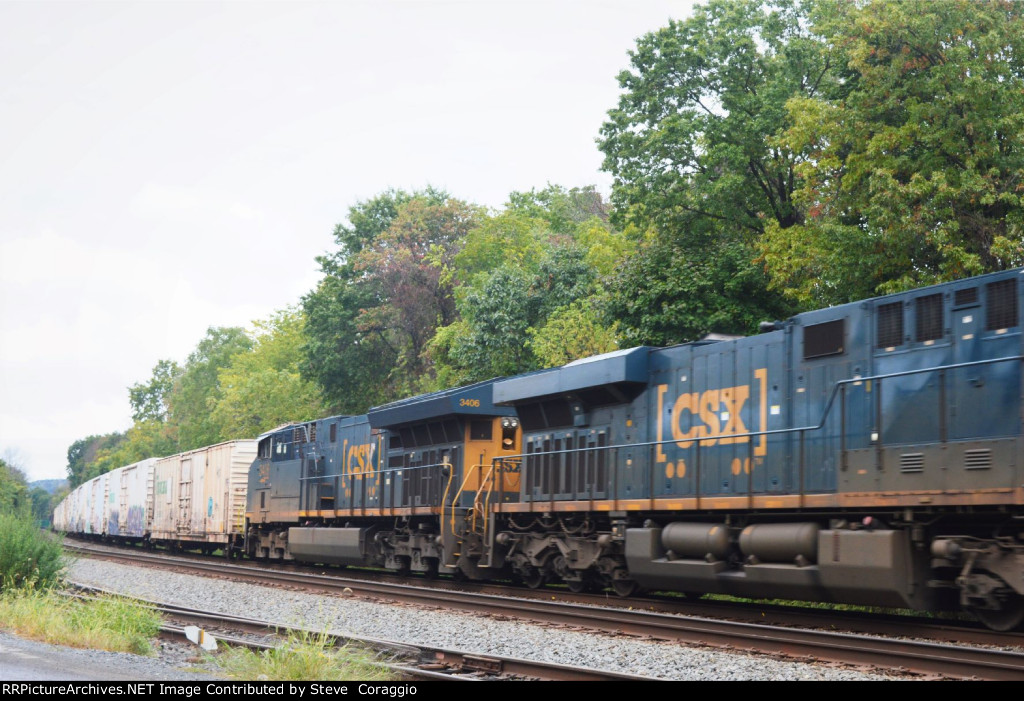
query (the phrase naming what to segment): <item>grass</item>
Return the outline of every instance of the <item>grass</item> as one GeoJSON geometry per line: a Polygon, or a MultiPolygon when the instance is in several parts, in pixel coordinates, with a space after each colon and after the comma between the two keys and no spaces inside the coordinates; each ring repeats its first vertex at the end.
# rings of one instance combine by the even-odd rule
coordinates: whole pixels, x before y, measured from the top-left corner
{"type": "Polygon", "coordinates": [[[395,675],[378,660],[376,654],[371,651],[351,645],[333,647],[334,639],[326,633],[297,632],[289,634],[288,640],[271,650],[255,652],[245,648],[229,648],[218,653],[215,660],[225,674],[234,679],[254,681],[294,681],[309,680],[332,681],[387,681],[395,679],[395,675]]]}
{"type": "Polygon", "coordinates": [[[20,636],[49,643],[75,647],[144,654],[150,654],[150,641],[159,631],[161,620],[157,613],[135,601],[119,597],[104,597],[87,601],[65,597],[52,590],[22,589],[6,589],[0,596],[0,627],[20,636]]]}

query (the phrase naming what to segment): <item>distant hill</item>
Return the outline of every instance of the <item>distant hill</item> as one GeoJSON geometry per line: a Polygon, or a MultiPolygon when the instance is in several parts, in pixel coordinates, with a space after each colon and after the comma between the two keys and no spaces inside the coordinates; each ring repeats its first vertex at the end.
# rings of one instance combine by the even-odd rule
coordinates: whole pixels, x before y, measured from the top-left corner
{"type": "Polygon", "coordinates": [[[65,479],[47,479],[45,480],[38,480],[28,483],[29,490],[30,489],[37,487],[41,488],[51,494],[55,493],[59,489],[68,485],[68,481],[65,479]]]}

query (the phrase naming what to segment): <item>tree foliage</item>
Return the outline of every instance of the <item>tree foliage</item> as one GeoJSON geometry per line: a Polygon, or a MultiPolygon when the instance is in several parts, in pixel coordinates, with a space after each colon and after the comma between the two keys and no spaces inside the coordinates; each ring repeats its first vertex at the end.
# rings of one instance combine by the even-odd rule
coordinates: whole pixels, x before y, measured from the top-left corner
{"type": "Polygon", "coordinates": [[[684,245],[655,235],[646,240],[637,254],[629,259],[609,282],[608,317],[620,322],[621,346],[650,345],[661,346],[696,340],[712,332],[735,334],[749,333],[762,320],[786,318],[791,308],[780,298],[766,293],[764,275],[750,264],[751,251],[744,247],[710,247],[704,251],[687,251],[684,245]]]}
{"type": "Polygon", "coordinates": [[[540,367],[551,367],[563,365],[575,360],[616,350],[618,346],[618,321],[606,324],[607,313],[599,307],[595,298],[577,299],[578,300],[553,312],[541,327],[528,329],[529,347],[534,354],[540,367]]]}
{"type": "Polygon", "coordinates": [[[24,472],[20,468],[0,458],[0,514],[7,514],[19,517],[27,517],[30,513],[32,504],[24,472]]]}
{"type": "Polygon", "coordinates": [[[803,221],[804,211],[792,197],[798,186],[795,155],[772,144],[771,139],[788,121],[787,101],[798,96],[809,98],[833,93],[837,86],[835,59],[825,45],[806,28],[806,4],[793,1],[715,0],[696,8],[692,17],[642,37],[631,55],[631,70],[620,73],[619,82],[624,92],[601,130],[600,148],[605,153],[604,168],[614,175],[612,198],[618,220],[631,223],[647,234],[646,243],[628,263],[643,275],[620,274],[614,290],[615,310],[631,311],[622,318],[625,333],[635,341],[692,340],[709,326],[701,317],[708,308],[729,316],[728,327],[751,331],[750,321],[775,315],[780,305],[767,293],[768,278],[755,262],[757,245],[768,222],[784,230],[803,221]],[[712,274],[714,285],[682,276],[687,270],[712,274]],[[743,284],[721,285],[725,278],[740,275],[743,284]],[[638,310],[640,298],[657,304],[638,310]],[[700,298],[692,297],[695,287],[703,292],[700,298]],[[679,320],[693,320],[677,329],[679,320]]]}
{"type": "Polygon", "coordinates": [[[102,451],[111,451],[126,438],[124,433],[116,432],[102,435],[93,435],[77,440],[70,445],[67,451],[67,472],[70,489],[74,489],[98,474],[90,469],[102,451]]]}
{"type": "Polygon", "coordinates": [[[182,369],[172,360],[160,360],[153,369],[150,380],[145,383],[137,383],[129,388],[129,400],[133,411],[132,416],[135,421],[145,421],[149,420],[164,421],[167,417],[169,397],[173,391],[175,383],[181,375],[182,369]]]}
{"type": "Polygon", "coordinates": [[[234,355],[249,351],[253,343],[242,327],[210,327],[189,357],[168,399],[168,419],[176,435],[179,450],[190,450],[219,442],[222,437],[211,416],[211,409],[223,397],[219,382],[219,371],[229,366],[234,355]]]}
{"type": "Polygon", "coordinates": [[[813,19],[834,53],[841,52],[851,73],[841,96],[804,96],[790,100],[788,126],[777,141],[779,147],[801,156],[801,183],[793,198],[809,213],[804,223],[788,229],[770,225],[762,248],[777,288],[809,305],[840,302],[1020,265],[1023,225],[1021,192],[1024,167],[1024,7],[1020,3],[997,0],[982,2],[908,0],[851,5],[831,2],[821,4],[813,19]]]}
{"type": "MultiPolygon", "coordinates": [[[[391,189],[348,208],[347,223],[337,224],[334,233],[336,249],[318,258],[324,276],[316,288],[303,298],[302,304],[306,317],[306,332],[304,376],[319,385],[332,411],[354,414],[401,396],[402,379],[395,370],[404,351],[408,359],[410,351],[388,325],[401,321],[401,314],[389,306],[391,298],[385,286],[387,274],[372,268],[374,263],[385,258],[383,248],[373,249],[373,245],[384,238],[404,207],[415,200],[423,207],[442,207],[449,198],[443,191],[429,188],[413,193],[391,189]]],[[[407,263],[410,257],[398,254],[407,263]]]]}
{"type": "MultiPolygon", "coordinates": [[[[493,215],[469,233],[466,245],[455,261],[456,277],[463,282],[455,293],[459,321],[438,331],[429,347],[444,385],[459,384],[529,371],[545,365],[530,342],[531,330],[543,328],[552,316],[577,301],[599,295],[601,275],[614,269],[633,247],[630,241],[610,224],[607,209],[601,197],[592,187],[568,189],[552,184],[543,189],[512,193],[504,210],[493,215]]],[[[566,357],[580,351],[572,339],[554,334],[553,327],[542,344],[549,357],[566,357]]]]}
{"type": "Polygon", "coordinates": [[[453,268],[455,257],[461,251],[469,231],[477,226],[483,214],[480,208],[449,198],[439,205],[424,198],[414,198],[401,206],[389,227],[363,248],[353,261],[354,269],[362,273],[362,281],[378,291],[377,305],[361,310],[357,323],[362,331],[376,334],[396,352],[396,363],[392,383],[405,392],[412,392],[430,379],[431,368],[426,349],[437,328],[453,323],[457,317],[454,293],[455,281],[453,268]]]}
{"type": "Polygon", "coordinates": [[[252,437],[284,423],[309,420],[324,415],[325,411],[319,390],[313,383],[302,378],[301,373],[304,320],[302,314],[293,308],[276,312],[269,320],[254,322],[253,350],[235,354],[227,367],[220,369],[218,379],[220,396],[211,407],[211,421],[222,439],[252,437]]]}

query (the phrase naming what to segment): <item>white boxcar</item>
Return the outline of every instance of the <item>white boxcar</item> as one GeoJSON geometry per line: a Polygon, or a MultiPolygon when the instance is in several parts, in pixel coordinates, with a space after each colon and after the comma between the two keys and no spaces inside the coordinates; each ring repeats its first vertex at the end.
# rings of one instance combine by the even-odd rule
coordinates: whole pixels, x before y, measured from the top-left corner
{"type": "Polygon", "coordinates": [[[151,514],[152,483],[153,469],[156,459],[151,458],[108,472],[107,494],[105,502],[105,535],[129,538],[144,538],[148,533],[151,514]]]}
{"type": "Polygon", "coordinates": [[[145,537],[150,532],[152,517],[153,481],[154,467],[158,459],[150,458],[122,468],[118,488],[118,507],[117,534],[124,537],[139,538],[145,537]]]}
{"type": "Polygon", "coordinates": [[[84,533],[100,535],[104,533],[106,503],[108,478],[108,472],[89,481],[86,485],[85,524],[84,533]]]}
{"type": "Polygon", "coordinates": [[[75,533],[81,532],[81,514],[80,503],[84,495],[84,491],[81,486],[72,491],[66,499],[67,505],[65,512],[66,522],[66,532],[75,533]]]}
{"type": "Polygon", "coordinates": [[[256,454],[257,441],[249,439],[232,441],[156,460],[153,474],[154,490],[151,540],[158,542],[176,541],[186,543],[224,544],[239,541],[244,534],[244,517],[248,472],[256,454]]]}
{"type": "Polygon", "coordinates": [[[69,522],[68,515],[68,509],[70,502],[70,494],[54,508],[52,519],[52,527],[54,531],[61,532],[67,532],[69,522]]]}

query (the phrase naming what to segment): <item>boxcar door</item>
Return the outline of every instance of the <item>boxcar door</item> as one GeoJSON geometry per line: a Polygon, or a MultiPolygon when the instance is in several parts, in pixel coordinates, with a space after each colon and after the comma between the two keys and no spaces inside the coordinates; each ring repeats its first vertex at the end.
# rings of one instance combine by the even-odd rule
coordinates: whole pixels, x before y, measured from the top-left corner
{"type": "Polygon", "coordinates": [[[177,526],[178,533],[190,533],[192,504],[191,505],[192,485],[192,469],[191,458],[183,458],[180,464],[180,473],[178,495],[178,512],[176,520],[177,526]]]}

